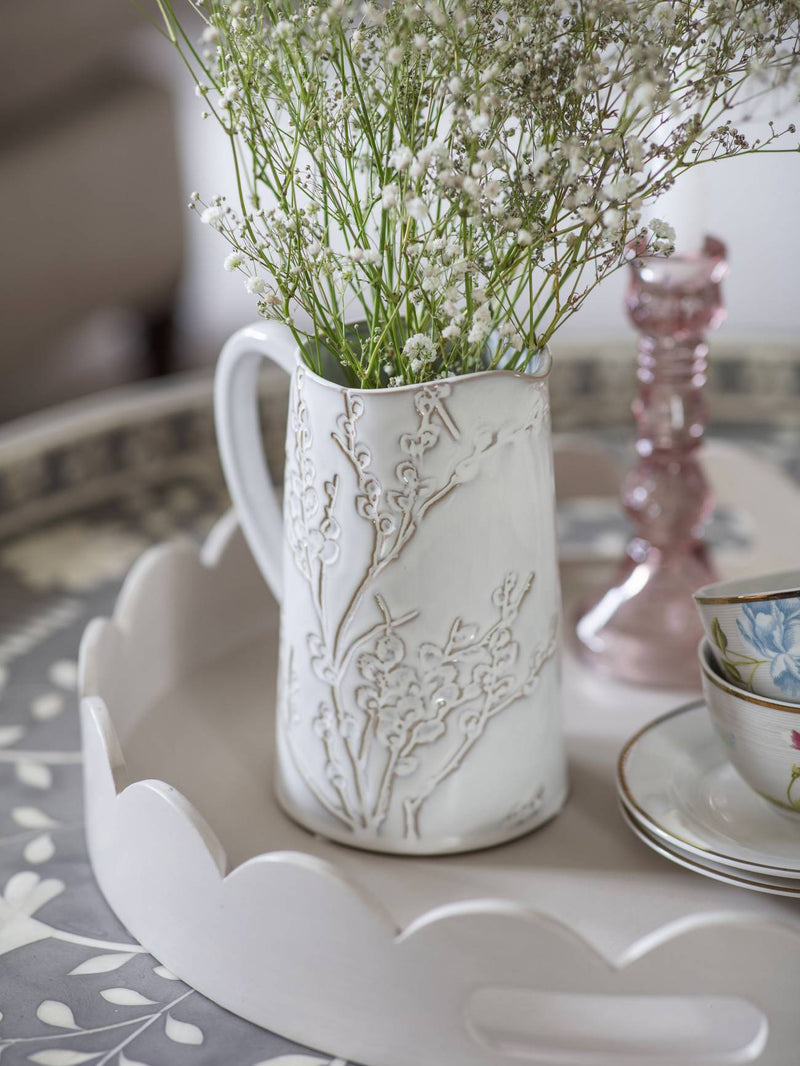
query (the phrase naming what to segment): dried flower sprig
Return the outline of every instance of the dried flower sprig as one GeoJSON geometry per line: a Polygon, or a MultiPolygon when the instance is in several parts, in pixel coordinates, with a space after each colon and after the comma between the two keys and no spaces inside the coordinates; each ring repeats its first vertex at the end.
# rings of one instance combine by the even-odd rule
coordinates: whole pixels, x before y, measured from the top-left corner
{"type": "Polygon", "coordinates": [[[800,3],[796,0],[420,0],[327,0],[300,10],[292,0],[185,0],[206,22],[198,43],[177,17],[172,0],[158,0],[168,35],[191,70],[207,116],[215,116],[231,141],[238,184],[238,204],[193,195],[191,206],[233,246],[225,268],[241,272],[263,315],[288,323],[312,367],[319,370],[325,353],[335,353],[351,383],[364,387],[392,386],[494,366],[525,369],[601,280],[618,267],[632,238],[653,253],[670,253],[676,234],[666,221],[642,222],[642,211],[690,167],[735,155],[797,149],[775,144],[796,131],[770,123],[762,138],[749,141],[728,117],[777,87],[800,97],[800,3]]]}

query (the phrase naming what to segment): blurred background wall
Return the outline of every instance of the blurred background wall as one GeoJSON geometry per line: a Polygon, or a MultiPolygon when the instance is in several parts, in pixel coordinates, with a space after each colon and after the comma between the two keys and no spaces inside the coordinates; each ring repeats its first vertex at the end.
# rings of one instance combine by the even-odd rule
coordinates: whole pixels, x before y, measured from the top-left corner
{"type": "MultiPolygon", "coordinates": [[[[211,363],[227,335],[255,316],[254,298],[244,292],[240,278],[222,270],[227,245],[185,209],[194,188],[206,197],[232,191],[228,145],[213,121],[201,119],[202,105],[177,57],[130,0],[29,0],[5,6],[0,101],[0,201],[4,224],[0,254],[1,420],[116,384],[211,363]]],[[[706,231],[721,237],[730,248],[730,273],[725,285],[729,319],[714,339],[714,352],[763,364],[763,376],[800,382],[800,305],[796,251],[800,244],[800,154],[738,159],[690,173],[655,211],[677,227],[679,250],[694,247],[706,231]]],[[[619,365],[619,380],[632,388],[631,358],[636,340],[621,307],[626,275],[622,271],[602,285],[556,339],[554,354],[564,370],[574,359],[598,358],[619,365]]]]}
{"type": "MultiPolygon", "coordinates": [[[[109,384],[156,371],[169,342],[170,324],[183,269],[183,219],[178,205],[182,194],[178,155],[179,121],[172,88],[137,58],[135,42],[142,32],[143,16],[129,0],[29,0],[4,6],[0,39],[0,197],[3,241],[0,251],[0,340],[2,359],[1,419],[109,384]]],[[[155,39],[145,50],[158,51],[155,39]]]]}

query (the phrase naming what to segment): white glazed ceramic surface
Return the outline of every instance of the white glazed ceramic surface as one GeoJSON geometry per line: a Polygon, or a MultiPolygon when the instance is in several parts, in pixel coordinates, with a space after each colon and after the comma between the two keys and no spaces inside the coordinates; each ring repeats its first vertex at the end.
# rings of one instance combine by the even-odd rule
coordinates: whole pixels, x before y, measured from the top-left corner
{"type": "Polygon", "coordinates": [[[800,884],[800,833],[794,818],[788,818],[772,804],[766,802],[745,783],[729,761],[705,703],[700,701],[655,720],[632,738],[622,751],[618,766],[618,791],[620,800],[637,823],[671,849],[692,855],[701,865],[709,861],[736,871],[749,871],[760,876],[797,879],[800,884]]]}
{"type": "Polygon", "coordinates": [[[320,378],[301,363],[287,329],[271,324],[243,330],[228,343],[220,359],[216,387],[217,425],[223,467],[246,535],[264,575],[282,604],[278,713],[277,796],[287,812],[305,826],[336,840],[368,849],[421,854],[468,850],[516,837],[552,818],[565,800],[566,778],[560,717],[557,651],[559,597],[554,528],[554,494],[546,381],[500,371],[390,390],[352,390],[320,378]],[[255,413],[255,379],[263,358],[273,358],[293,376],[287,434],[283,527],[266,473],[255,413]]]}
{"type": "Polygon", "coordinates": [[[654,834],[650,833],[646,827],[638,821],[632,811],[623,803],[621,807],[621,814],[626,824],[636,836],[655,852],[689,870],[733,886],[746,888],[769,894],[791,897],[800,897],[800,882],[787,878],[782,878],[735,869],[705,857],[700,859],[688,850],[682,849],[675,844],[669,844],[654,834]]]}
{"type": "Polygon", "coordinates": [[[716,665],[732,683],[771,699],[800,702],[800,571],[794,570],[715,583],[696,590],[695,599],[716,665]]]}
{"type": "Polygon", "coordinates": [[[729,759],[745,781],[761,796],[775,804],[781,812],[797,819],[797,828],[800,835],[800,705],[771,701],[738,688],[719,675],[715,667],[709,642],[704,639],[700,652],[703,690],[710,713],[729,759]]]}

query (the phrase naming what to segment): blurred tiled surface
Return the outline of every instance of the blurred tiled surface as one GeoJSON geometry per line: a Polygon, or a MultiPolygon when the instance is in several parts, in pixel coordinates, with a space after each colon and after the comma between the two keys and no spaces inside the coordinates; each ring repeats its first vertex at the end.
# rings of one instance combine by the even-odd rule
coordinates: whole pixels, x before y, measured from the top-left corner
{"type": "MultiPolygon", "coordinates": [[[[723,344],[715,340],[711,342],[707,393],[711,423],[743,423],[790,427],[800,423],[800,340],[780,343],[739,342],[723,344]]],[[[635,363],[636,341],[632,338],[623,344],[567,345],[561,351],[555,344],[551,386],[551,397],[554,429],[570,430],[630,422],[630,406],[636,391],[635,363]]]]}

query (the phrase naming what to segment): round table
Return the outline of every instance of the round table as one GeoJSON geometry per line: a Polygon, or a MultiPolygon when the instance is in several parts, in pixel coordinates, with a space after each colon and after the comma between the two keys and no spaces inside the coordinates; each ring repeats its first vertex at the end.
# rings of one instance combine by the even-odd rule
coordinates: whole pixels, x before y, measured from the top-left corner
{"type": "MultiPolygon", "coordinates": [[[[134,943],[106,904],[94,882],[83,838],[80,751],[76,697],[77,647],[88,620],[110,612],[128,566],[151,544],[180,533],[200,540],[228,505],[215,450],[208,376],[121,391],[0,430],[0,964],[0,1057],[3,1066],[74,1066],[82,1062],[116,1066],[180,1064],[242,1066],[279,1062],[284,1066],[311,1066],[332,1061],[329,1056],[301,1048],[234,1016],[185,986],[134,943]]],[[[620,554],[626,526],[611,497],[601,500],[565,500],[560,513],[560,546],[569,566],[584,566],[598,555],[608,561],[620,554]]],[[[748,429],[748,434],[777,466],[797,478],[800,432],[748,429]]],[[[724,507],[712,527],[712,540],[734,553],[747,543],[751,531],[724,507]]],[[[284,395],[267,393],[268,449],[274,468],[280,464],[284,395]]],[[[604,438],[612,466],[625,451],[631,434],[617,430],[591,435],[595,446],[604,438]]]]}

